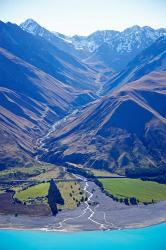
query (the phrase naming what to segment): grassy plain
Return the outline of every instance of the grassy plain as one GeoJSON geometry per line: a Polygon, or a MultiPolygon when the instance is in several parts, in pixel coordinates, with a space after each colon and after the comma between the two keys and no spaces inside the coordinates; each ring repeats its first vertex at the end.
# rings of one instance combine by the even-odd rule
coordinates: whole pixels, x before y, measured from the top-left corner
{"type": "Polygon", "coordinates": [[[29,179],[34,180],[40,181],[49,180],[53,178],[58,178],[60,174],[60,169],[58,168],[54,169],[53,169],[46,172],[40,174],[29,179]]]}
{"type": "Polygon", "coordinates": [[[83,196],[84,196],[79,183],[74,181],[72,182],[58,182],[57,185],[65,202],[64,205],[58,205],[58,208],[61,209],[71,209],[75,208],[80,201],[82,197],[83,196]]]}
{"type": "Polygon", "coordinates": [[[47,197],[48,193],[49,185],[49,181],[53,178],[61,179],[56,183],[65,202],[64,206],[58,206],[59,209],[73,209],[79,204],[81,200],[84,195],[79,182],[70,180],[76,177],[69,173],[65,172],[63,167],[53,165],[49,164],[37,165],[33,166],[13,168],[0,171],[0,181],[2,180],[2,183],[0,185],[0,194],[6,191],[4,189],[9,189],[15,191],[14,199],[15,198],[27,204],[38,204],[47,203],[48,201],[47,197]],[[67,181],[65,182],[60,180],[62,179],[67,181]],[[14,180],[17,180],[17,182],[13,183],[14,180]],[[4,179],[6,183],[3,183],[4,179]]]}
{"type": "Polygon", "coordinates": [[[105,170],[90,169],[91,172],[96,176],[106,176],[110,177],[108,176],[113,177],[118,177],[118,175],[114,173],[109,172],[105,170]]]}
{"type": "Polygon", "coordinates": [[[26,174],[32,174],[36,175],[45,172],[43,171],[47,171],[53,167],[50,165],[34,165],[36,166],[25,167],[21,167],[8,169],[0,171],[0,177],[6,176],[8,175],[21,174],[19,173],[26,174]]]}
{"type": "Polygon", "coordinates": [[[42,183],[35,185],[27,188],[27,189],[17,192],[16,191],[15,198],[16,198],[21,201],[24,202],[29,201],[27,200],[35,199],[41,197],[46,197],[48,193],[49,185],[49,183],[42,183]]]}
{"type": "MultiPolygon", "coordinates": [[[[58,208],[63,210],[64,209],[71,209],[75,208],[80,201],[82,197],[83,196],[84,196],[79,183],[73,181],[65,182],[60,181],[56,183],[62,196],[64,200],[64,205],[58,205],[58,208]]],[[[14,197],[23,202],[28,202],[33,201],[33,203],[37,203],[39,202],[43,203],[47,203],[47,198],[49,186],[49,182],[45,183],[42,183],[29,187],[24,190],[20,190],[18,189],[14,197]]]]}
{"type": "Polygon", "coordinates": [[[127,178],[121,179],[101,179],[103,178],[99,179],[103,185],[105,190],[110,193],[119,198],[126,198],[134,197],[140,201],[141,202],[151,202],[152,200],[157,201],[166,200],[166,185],[157,183],[155,182],[147,181],[143,181],[139,179],[131,179],[127,178]]]}

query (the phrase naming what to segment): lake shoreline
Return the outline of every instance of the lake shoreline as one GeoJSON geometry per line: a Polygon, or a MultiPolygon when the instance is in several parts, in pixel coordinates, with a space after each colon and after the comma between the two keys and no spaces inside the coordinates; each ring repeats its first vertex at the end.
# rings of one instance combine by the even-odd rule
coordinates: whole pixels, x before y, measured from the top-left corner
{"type": "Polygon", "coordinates": [[[159,224],[144,228],[118,230],[102,231],[97,230],[93,231],[62,232],[52,231],[47,232],[38,230],[21,230],[17,229],[13,230],[12,229],[0,230],[0,237],[2,250],[3,249],[9,250],[14,249],[21,250],[25,248],[31,250],[41,249],[42,250],[59,249],[68,250],[77,249],[79,250],[90,249],[94,250],[107,249],[119,250],[124,249],[128,250],[131,249],[143,250],[148,249],[156,250],[157,249],[165,249],[166,244],[165,233],[166,227],[166,223],[159,224]]]}
{"type": "Polygon", "coordinates": [[[132,227],[130,227],[130,226],[117,229],[118,228],[114,228],[103,230],[104,229],[84,230],[70,230],[66,229],[62,230],[54,229],[36,228],[16,227],[1,227],[1,224],[0,227],[0,231],[4,230],[9,231],[26,231],[41,232],[46,233],[44,232],[50,233],[48,232],[63,233],[74,233],[85,232],[102,231],[112,231],[128,230],[141,229],[150,227],[155,226],[166,223],[166,220],[162,221],[158,221],[160,222],[154,224],[144,225],[143,224],[138,226],[132,227]]]}
{"type": "Polygon", "coordinates": [[[58,213],[56,217],[51,215],[41,216],[36,216],[24,215],[18,214],[18,216],[7,214],[0,214],[0,229],[23,230],[47,231],[58,232],[72,232],[104,230],[116,230],[140,228],[146,227],[166,222],[166,201],[161,201],[153,204],[145,205],[132,205],[128,206],[123,203],[118,202],[114,201],[103,192],[102,193],[101,189],[92,182],[83,182],[83,187],[86,191],[89,201],[87,202],[81,203],[81,205],[72,210],[64,210],[58,213]],[[93,204],[95,201],[95,205],[93,204]]]}
{"type": "MultiPolygon", "coordinates": [[[[155,218],[150,218],[149,216],[148,220],[137,222],[133,219],[133,221],[129,223],[124,224],[123,222],[121,226],[113,226],[109,228],[105,229],[101,229],[94,227],[87,228],[87,221],[83,224],[78,226],[73,223],[73,225],[65,225],[62,229],[54,227],[54,222],[51,220],[57,218],[55,217],[49,216],[33,217],[34,216],[18,215],[20,216],[16,217],[13,215],[4,215],[0,214],[0,230],[8,230],[29,231],[38,231],[42,232],[69,233],[79,232],[104,231],[121,230],[132,229],[136,229],[149,227],[161,224],[166,222],[166,208],[165,210],[165,217],[159,216],[155,218]],[[44,221],[49,223],[45,223],[47,224],[41,226],[37,226],[37,221],[44,221]],[[52,221],[52,223],[49,222],[52,221]]],[[[166,202],[159,202],[165,206],[166,202]]],[[[57,225],[59,223],[58,220],[55,224],[57,225]]],[[[134,213],[132,217],[135,217],[134,213]]],[[[150,206],[149,204],[146,208],[150,206]]]]}

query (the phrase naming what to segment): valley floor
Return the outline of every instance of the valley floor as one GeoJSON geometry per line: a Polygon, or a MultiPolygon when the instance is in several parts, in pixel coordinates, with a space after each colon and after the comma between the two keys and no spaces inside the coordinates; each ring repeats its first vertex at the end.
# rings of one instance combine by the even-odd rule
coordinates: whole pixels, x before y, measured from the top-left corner
{"type": "Polygon", "coordinates": [[[12,215],[0,215],[0,228],[13,229],[24,229],[52,231],[59,231],[70,232],[74,231],[103,230],[116,229],[145,227],[148,226],[166,221],[166,201],[162,201],[157,203],[148,205],[128,206],[114,201],[107,196],[92,182],[88,182],[86,179],[82,178],[81,184],[87,194],[88,200],[83,203],[78,207],[73,210],[65,210],[59,213],[56,217],[50,216],[43,216],[39,217],[35,216],[28,216],[20,215],[16,217],[12,215]]]}

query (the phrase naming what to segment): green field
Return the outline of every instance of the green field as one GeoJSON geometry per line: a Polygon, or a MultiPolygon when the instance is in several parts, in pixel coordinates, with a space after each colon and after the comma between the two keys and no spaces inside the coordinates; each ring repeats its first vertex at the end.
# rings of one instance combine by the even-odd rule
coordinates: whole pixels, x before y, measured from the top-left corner
{"type": "Polygon", "coordinates": [[[90,169],[89,170],[96,176],[106,176],[110,177],[108,176],[113,177],[118,177],[118,175],[114,173],[109,172],[105,170],[90,169]]]}
{"type": "Polygon", "coordinates": [[[42,198],[42,197],[45,198],[47,196],[49,187],[49,183],[40,183],[42,184],[35,185],[27,188],[27,189],[17,192],[16,191],[15,198],[16,198],[21,201],[24,202],[34,199],[39,198],[39,197],[42,198]]]}
{"type": "Polygon", "coordinates": [[[58,182],[57,185],[63,198],[64,198],[64,205],[58,205],[58,208],[63,209],[74,209],[77,205],[80,200],[81,200],[82,196],[85,196],[82,193],[82,191],[79,183],[75,182],[58,182]]]}
{"type": "Polygon", "coordinates": [[[7,169],[0,171],[0,193],[1,193],[6,189],[10,189],[15,191],[16,192],[20,191],[24,189],[28,188],[29,184],[30,183],[26,182],[12,184],[11,181],[16,180],[25,180],[29,181],[30,180],[38,183],[42,182],[46,182],[53,178],[68,179],[74,178],[73,177],[70,173],[66,173],[63,168],[64,167],[54,165],[52,164],[39,164],[35,165],[26,167],[19,167],[7,169]],[[3,182],[4,181],[7,183],[3,184],[3,182]]]}
{"type": "Polygon", "coordinates": [[[25,205],[32,204],[38,204],[49,203],[47,198],[49,186],[50,185],[49,181],[53,178],[59,179],[56,183],[62,196],[64,200],[65,205],[58,205],[58,209],[72,209],[79,205],[81,200],[85,197],[81,188],[79,182],[69,181],[74,178],[72,174],[65,172],[63,167],[58,166],[50,164],[41,164],[25,167],[20,167],[8,169],[0,171],[0,182],[2,179],[2,183],[0,185],[0,194],[4,192],[7,189],[13,190],[15,193],[14,198],[22,202],[27,204],[25,205]],[[12,180],[22,180],[17,183],[17,182],[13,184],[12,180]],[[69,180],[68,182],[64,182],[60,180],[69,180]],[[9,182],[3,184],[4,180],[9,182]]]}
{"type": "Polygon", "coordinates": [[[40,174],[29,179],[33,180],[42,181],[49,180],[53,178],[58,178],[61,172],[59,168],[55,168],[57,169],[50,170],[46,172],[40,174]]]}
{"type": "MultiPolygon", "coordinates": [[[[83,196],[84,196],[79,183],[71,181],[72,182],[63,182],[59,181],[61,182],[57,182],[57,186],[64,200],[64,205],[58,205],[58,208],[63,210],[64,209],[71,209],[75,208],[80,201],[82,197],[83,196]]],[[[46,196],[48,195],[49,183],[49,182],[45,183],[42,183],[29,187],[24,190],[16,189],[16,193],[14,197],[23,202],[34,203],[32,204],[41,203],[47,203],[48,201],[46,196]]]]}
{"type": "Polygon", "coordinates": [[[13,174],[13,175],[18,173],[20,176],[20,173],[27,174],[32,174],[36,175],[41,173],[45,171],[47,171],[52,168],[54,167],[50,165],[34,165],[36,166],[24,167],[20,167],[8,169],[0,171],[0,177],[1,177],[13,174]]]}
{"type": "Polygon", "coordinates": [[[134,197],[140,201],[138,202],[151,202],[152,200],[157,201],[165,200],[166,198],[166,185],[157,183],[155,182],[147,181],[143,181],[139,179],[132,179],[126,178],[122,179],[118,178],[116,179],[99,179],[102,183],[104,187],[105,190],[116,197],[121,198],[127,198],[134,197]]]}

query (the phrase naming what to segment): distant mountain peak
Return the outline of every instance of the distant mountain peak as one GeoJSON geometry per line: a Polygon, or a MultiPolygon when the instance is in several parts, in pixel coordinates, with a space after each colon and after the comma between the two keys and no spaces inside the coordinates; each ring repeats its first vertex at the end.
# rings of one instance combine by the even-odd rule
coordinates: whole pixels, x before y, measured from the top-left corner
{"type": "MultiPolygon", "coordinates": [[[[52,36],[56,36],[56,35],[52,32],[51,32],[42,26],[37,22],[34,20],[30,18],[28,19],[24,22],[20,24],[20,27],[25,31],[30,33],[34,35],[37,35],[42,37],[49,36],[51,34],[52,36]]],[[[58,37],[58,34],[57,36],[58,37]]]]}
{"type": "Polygon", "coordinates": [[[27,19],[19,25],[21,26],[25,26],[26,24],[26,26],[30,25],[35,24],[39,25],[36,21],[31,18],[29,18],[27,19]]]}
{"type": "Polygon", "coordinates": [[[34,20],[30,18],[28,19],[22,23],[21,22],[20,26],[23,30],[33,34],[36,35],[43,37],[44,37],[48,40],[50,41],[51,39],[51,37],[56,37],[60,39],[64,40],[68,42],[68,37],[58,32],[53,31],[53,32],[50,31],[43,27],[38,23],[34,20]]]}
{"type": "Polygon", "coordinates": [[[42,30],[43,32],[44,28],[40,26],[37,22],[30,18],[28,19],[24,22],[20,24],[20,27],[24,30],[30,32],[28,33],[37,34],[35,33],[39,31],[39,30],[41,31],[42,30]]]}
{"type": "Polygon", "coordinates": [[[36,25],[34,26],[40,26],[41,27],[36,21],[31,18],[27,18],[29,19],[25,20],[25,22],[21,23],[20,26],[24,28],[24,27],[28,28],[27,27],[34,25],[32,26],[36,25]]]}
{"type": "Polygon", "coordinates": [[[138,25],[134,25],[132,26],[127,28],[122,31],[123,32],[127,30],[128,30],[136,31],[141,29],[143,28],[138,25]]]}

